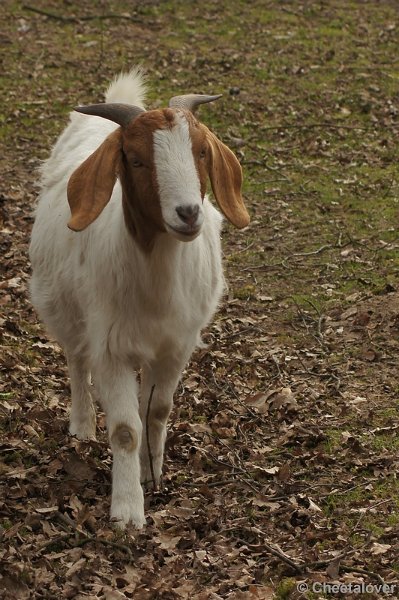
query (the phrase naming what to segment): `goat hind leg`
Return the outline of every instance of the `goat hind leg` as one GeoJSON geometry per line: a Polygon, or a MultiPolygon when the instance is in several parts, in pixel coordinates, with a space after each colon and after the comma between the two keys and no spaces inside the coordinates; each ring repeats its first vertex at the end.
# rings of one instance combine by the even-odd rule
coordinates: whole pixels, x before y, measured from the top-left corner
{"type": "Polygon", "coordinates": [[[90,390],[90,372],[86,363],[81,357],[77,357],[67,354],[67,358],[71,389],[71,398],[72,402],[70,414],[70,418],[69,433],[82,440],[89,439],[95,440],[96,436],[96,414],[90,390]]]}
{"type": "Polygon", "coordinates": [[[173,395],[185,364],[183,360],[178,364],[173,361],[165,360],[151,367],[144,367],[142,371],[142,381],[140,397],[140,414],[143,425],[143,435],[140,455],[141,469],[141,481],[146,487],[158,486],[161,480],[167,421],[173,405],[173,395]]]}

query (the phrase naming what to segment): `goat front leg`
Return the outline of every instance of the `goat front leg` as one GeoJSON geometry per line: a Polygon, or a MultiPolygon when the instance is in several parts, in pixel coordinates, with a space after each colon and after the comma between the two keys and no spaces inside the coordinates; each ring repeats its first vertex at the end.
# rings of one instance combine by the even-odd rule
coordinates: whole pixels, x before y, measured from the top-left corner
{"type": "Polygon", "coordinates": [[[144,367],[142,371],[142,380],[140,396],[140,412],[143,428],[143,432],[140,457],[141,461],[141,480],[144,485],[156,487],[160,484],[162,470],[167,421],[173,405],[173,396],[186,361],[177,364],[166,360],[151,366],[144,367]]]}
{"type": "Polygon", "coordinates": [[[95,410],[90,390],[90,371],[84,358],[74,356],[73,354],[67,352],[67,360],[70,379],[71,391],[71,405],[69,431],[71,435],[73,435],[82,440],[89,439],[95,440],[96,432],[96,417],[95,410]]]}
{"type": "Polygon", "coordinates": [[[138,387],[135,374],[129,366],[105,361],[93,371],[94,381],[103,407],[105,412],[109,438],[113,455],[111,517],[116,523],[117,527],[124,528],[130,521],[139,529],[145,524],[143,492],[140,481],[140,460],[139,455],[141,443],[142,431],[138,402],[138,387]]]}

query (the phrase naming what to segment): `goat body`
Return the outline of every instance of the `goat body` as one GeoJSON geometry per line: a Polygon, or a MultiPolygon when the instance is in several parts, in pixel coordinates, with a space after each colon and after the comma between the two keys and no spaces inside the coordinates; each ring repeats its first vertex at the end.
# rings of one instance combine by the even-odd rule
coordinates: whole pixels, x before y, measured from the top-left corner
{"type": "Polygon", "coordinates": [[[208,173],[218,203],[227,217],[238,227],[245,226],[249,220],[240,195],[241,169],[233,154],[184,107],[143,111],[144,83],[137,69],[114,80],[105,98],[113,113],[117,102],[125,102],[137,109],[134,118],[118,127],[113,117],[87,116],[75,112],[42,169],[42,190],[37,208],[30,249],[32,267],[31,296],[40,317],[65,350],[71,383],[70,433],[81,439],[95,439],[95,412],[92,396],[92,382],[105,412],[113,457],[113,476],[111,516],[122,528],[130,521],[139,528],[145,523],[142,481],[160,480],[167,420],[172,407],[173,395],[184,367],[200,338],[200,333],[213,316],[223,291],[220,238],[222,217],[205,195],[208,173]],[[139,391],[136,374],[141,368],[141,387],[139,391]]]}

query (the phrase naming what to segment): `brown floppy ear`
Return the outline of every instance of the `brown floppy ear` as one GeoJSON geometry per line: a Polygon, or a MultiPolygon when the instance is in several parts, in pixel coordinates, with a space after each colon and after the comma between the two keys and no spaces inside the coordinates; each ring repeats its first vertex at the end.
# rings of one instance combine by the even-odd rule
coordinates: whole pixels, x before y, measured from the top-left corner
{"type": "Polygon", "coordinates": [[[81,231],[93,222],[100,214],[110,199],[117,176],[117,167],[121,156],[122,140],[122,134],[120,128],[108,136],[95,152],[88,157],[72,174],[68,183],[67,194],[72,216],[67,226],[74,231],[81,231]]]}
{"type": "Polygon", "coordinates": [[[240,163],[232,151],[217,138],[211,131],[206,128],[206,135],[210,150],[209,165],[209,175],[213,192],[217,202],[221,210],[227,219],[236,227],[240,229],[247,226],[250,222],[250,218],[241,196],[242,176],[242,171],[240,163]]]}

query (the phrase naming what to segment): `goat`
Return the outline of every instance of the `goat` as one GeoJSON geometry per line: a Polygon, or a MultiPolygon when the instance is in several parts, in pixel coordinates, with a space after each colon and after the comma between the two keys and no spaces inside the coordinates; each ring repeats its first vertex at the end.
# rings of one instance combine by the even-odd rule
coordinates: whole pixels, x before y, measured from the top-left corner
{"type": "Polygon", "coordinates": [[[94,389],[104,410],[113,457],[111,518],[122,529],[131,521],[138,529],[145,524],[142,482],[153,481],[157,486],[161,476],[167,420],[172,408],[173,396],[182,372],[200,338],[200,332],[208,324],[216,310],[224,288],[220,239],[222,216],[205,195],[208,174],[218,206],[230,222],[240,229],[249,224],[249,217],[241,196],[242,172],[237,158],[212,132],[195,118],[194,111],[199,104],[215,100],[220,96],[187,95],[172,98],[168,108],[145,111],[143,104],[146,85],[140,70],[136,69],[115,79],[108,90],[105,103],[77,108],[42,169],[41,190],[31,237],[30,254],[32,268],[31,297],[39,315],[65,351],[70,379],[72,401],[69,431],[80,439],[95,439],[96,418],[92,395],[94,389]],[[140,394],[136,374],[141,369],[140,394]]]}

